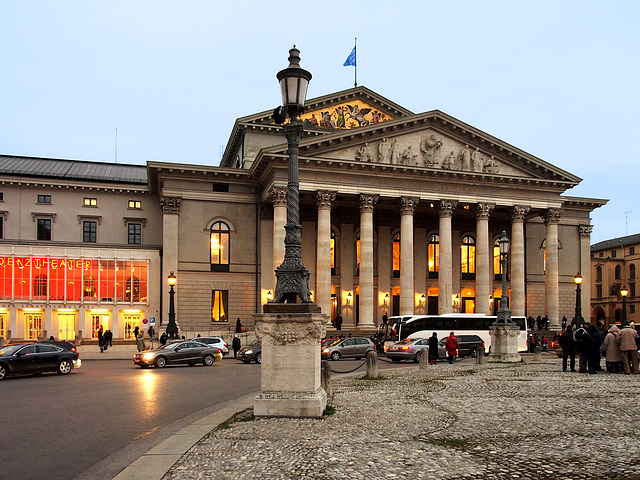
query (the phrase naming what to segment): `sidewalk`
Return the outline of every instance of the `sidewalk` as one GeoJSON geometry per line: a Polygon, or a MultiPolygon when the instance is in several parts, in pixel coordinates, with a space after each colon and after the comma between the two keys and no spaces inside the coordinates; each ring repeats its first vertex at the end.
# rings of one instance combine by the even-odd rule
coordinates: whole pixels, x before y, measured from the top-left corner
{"type": "MultiPolygon", "coordinates": [[[[525,361],[517,364],[493,364],[477,365],[470,359],[450,365],[445,362],[422,370],[418,368],[385,370],[379,380],[364,380],[361,375],[333,379],[334,396],[328,403],[336,412],[321,419],[253,419],[250,409],[244,411],[245,421],[232,421],[228,429],[216,430],[213,425],[223,419],[204,421],[171,438],[145,455],[118,476],[118,480],[137,478],[175,480],[212,478],[227,479],[428,479],[595,479],[640,478],[640,447],[638,395],[640,376],[602,373],[595,375],[561,372],[561,359],[544,354],[541,362],[534,362],[532,356],[524,356],[525,361]]],[[[252,405],[250,395],[237,404],[236,412],[252,405]]]]}
{"type": "MultiPolygon", "coordinates": [[[[81,345],[77,347],[81,361],[90,360],[127,360],[131,361],[135,353],[137,353],[137,349],[136,345],[116,345],[109,347],[106,352],[100,353],[99,345],[81,345]]],[[[158,346],[155,342],[153,346],[158,346]]],[[[149,348],[148,343],[146,348],[149,348]]]]}

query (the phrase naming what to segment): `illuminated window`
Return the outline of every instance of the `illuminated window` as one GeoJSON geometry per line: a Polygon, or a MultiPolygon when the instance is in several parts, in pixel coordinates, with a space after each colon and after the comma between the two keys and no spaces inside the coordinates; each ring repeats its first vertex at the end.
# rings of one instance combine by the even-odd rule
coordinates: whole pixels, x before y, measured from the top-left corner
{"type": "Polygon", "coordinates": [[[212,310],[211,321],[212,323],[221,322],[228,322],[228,291],[224,290],[212,290],[212,310]]]}
{"type": "Polygon", "coordinates": [[[393,256],[392,262],[393,270],[393,278],[400,278],[400,234],[396,233],[393,238],[392,250],[393,256]]]}
{"type": "Polygon", "coordinates": [[[335,247],[336,243],[335,238],[335,234],[333,231],[331,233],[330,248],[331,274],[334,275],[336,274],[335,251],[335,247]]]}
{"type": "Polygon", "coordinates": [[[211,271],[219,271],[228,272],[229,270],[230,229],[227,224],[223,222],[215,222],[211,227],[210,241],[211,257],[211,271]]]}
{"type": "Polygon", "coordinates": [[[83,279],[83,296],[86,298],[92,298],[97,296],[97,282],[93,277],[89,276],[85,276],[83,279]]]}
{"type": "MultiPolygon", "coordinates": [[[[125,295],[125,300],[127,301],[140,302],[140,281],[137,277],[133,276],[134,277],[130,277],[126,280],[125,295]]],[[[128,265],[131,262],[127,262],[128,265]]]]}
{"type": "Polygon", "coordinates": [[[128,208],[131,209],[141,209],[141,201],[131,200],[129,200],[128,203],[128,208]]]}
{"type": "Polygon", "coordinates": [[[439,235],[435,234],[431,234],[429,238],[428,243],[428,274],[429,278],[438,278],[439,266],[439,235]]]}
{"type": "Polygon", "coordinates": [[[25,338],[31,340],[37,340],[42,334],[42,323],[43,317],[41,313],[24,313],[25,329],[25,338]]]}
{"type": "Polygon", "coordinates": [[[461,253],[461,271],[463,278],[472,278],[475,274],[475,242],[472,236],[466,236],[462,238],[461,253]],[[465,277],[470,276],[472,277],[465,277]]]}
{"type": "Polygon", "coordinates": [[[48,280],[46,275],[39,275],[34,278],[33,285],[33,291],[34,297],[47,297],[47,288],[48,280]]]}
{"type": "Polygon", "coordinates": [[[97,206],[97,198],[91,198],[85,197],[83,201],[83,205],[86,206],[97,206]]]}
{"type": "Polygon", "coordinates": [[[497,240],[494,245],[493,252],[493,263],[494,279],[500,281],[501,281],[502,277],[502,265],[500,257],[500,250],[499,243],[497,240]]]}

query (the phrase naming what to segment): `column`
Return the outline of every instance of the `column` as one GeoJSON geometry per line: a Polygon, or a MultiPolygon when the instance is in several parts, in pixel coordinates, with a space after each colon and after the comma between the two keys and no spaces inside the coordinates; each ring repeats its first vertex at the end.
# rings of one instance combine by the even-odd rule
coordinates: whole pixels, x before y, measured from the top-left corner
{"type": "Polygon", "coordinates": [[[400,315],[413,315],[415,311],[414,270],[414,259],[413,218],[414,212],[419,202],[418,198],[410,197],[402,197],[399,204],[401,212],[400,253],[400,315]]]}
{"type": "Polygon", "coordinates": [[[355,299],[354,281],[355,263],[354,255],[355,249],[354,225],[355,221],[354,216],[341,214],[339,256],[340,254],[339,271],[340,297],[338,301],[338,310],[343,318],[343,328],[352,329],[355,325],[355,309],[354,305],[355,299]],[[352,300],[347,304],[349,292],[352,294],[352,300]]]}
{"type": "MultiPolygon", "coordinates": [[[[161,197],[160,202],[163,215],[163,236],[162,243],[163,247],[162,266],[162,287],[161,291],[166,293],[162,295],[163,326],[165,329],[168,323],[169,301],[167,277],[172,271],[178,279],[175,287],[174,303],[176,315],[176,321],[179,325],[179,305],[178,301],[180,289],[180,284],[178,266],[178,243],[179,217],[181,202],[181,198],[177,197],[161,197]]],[[[124,330],[122,327],[120,331],[122,335],[124,330]]]]}
{"type": "Polygon", "coordinates": [[[272,277],[271,282],[272,286],[271,291],[275,294],[276,279],[275,274],[275,269],[283,263],[285,252],[285,246],[284,241],[286,232],[284,228],[287,222],[287,188],[283,187],[273,187],[270,191],[270,195],[273,206],[273,260],[272,277]]]}
{"type": "Polygon", "coordinates": [[[545,226],[546,263],[545,276],[545,313],[549,319],[549,330],[560,330],[559,311],[559,267],[558,244],[558,225],[562,212],[558,209],[550,209],[543,215],[545,226]]]}
{"type": "Polygon", "coordinates": [[[314,300],[317,305],[321,308],[321,312],[327,315],[328,323],[331,323],[331,210],[332,204],[336,197],[336,193],[327,191],[316,191],[316,201],[318,210],[316,271],[317,275],[316,294],[314,300]]]}
{"type": "Polygon", "coordinates": [[[590,321],[591,313],[591,273],[590,250],[590,237],[593,227],[592,225],[579,225],[580,241],[580,272],[583,278],[581,286],[582,291],[581,296],[581,302],[582,316],[587,322],[590,321]]]}
{"type": "Polygon", "coordinates": [[[476,207],[476,307],[476,312],[488,315],[491,313],[489,299],[491,292],[490,264],[489,227],[489,215],[496,205],[480,203],[476,207]]]}
{"type": "Polygon", "coordinates": [[[512,210],[511,241],[510,252],[510,265],[511,285],[510,308],[513,316],[525,316],[525,252],[524,229],[524,220],[529,211],[529,207],[518,206],[514,206],[512,210]]]}
{"type": "Polygon", "coordinates": [[[375,205],[378,202],[379,196],[360,194],[359,198],[360,204],[360,281],[359,308],[359,327],[368,328],[368,327],[374,328],[374,285],[373,281],[374,275],[373,263],[374,259],[373,242],[373,213],[375,205]]]}
{"type": "Polygon", "coordinates": [[[438,282],[439,296],[439,314],[453,313],[452,302],[452,283],[453,277],[452,252],[451,221],[453,210],[457,207],[457,202],[446,200],[441,200],[439,204],[439,240],[440,266],[438,282]]]}

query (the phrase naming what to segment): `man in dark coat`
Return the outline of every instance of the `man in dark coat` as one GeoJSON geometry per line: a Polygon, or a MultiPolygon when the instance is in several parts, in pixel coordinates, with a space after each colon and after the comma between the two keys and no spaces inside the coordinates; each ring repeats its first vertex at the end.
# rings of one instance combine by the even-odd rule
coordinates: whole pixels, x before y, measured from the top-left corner
{"type": "Polygon", "coordinates": [[[336,330],[340,331],[341,330],[341,326],[343,322],[343,319],[341,315],[339,314],[337,314],[334,321],[335,326],[336,330]]]}
{"type": "Polygon", "coordinates": [[[429,363],[434,365],[437,364],[437,360],[439,356],[438,351],[438,342],[437,333],[433,332],[432,336],[428,340],[429,363]]]}
{"type": "Polygon", "coordinates": [[[559,342],[562,348],[563,354],[563,361],[562,366],[563,372],[567,372],[567,359],[570,358],[570,370],[575,373],[575,354],[576,352],[573,337],[572,327],[569,325],[561,335],[559,342]]]}
{"type": "Polygon", "coordinates": [[[595,325],[589,324],[581,339],[581,348],[586,357],[589,373],[593,374],[597,373],[597,367],[600,361],[600,347],[601,343],[598,342],[598,338],[596,334],[597,329],[596,329],[595,325]]]}
{"type": "Polygon", "coordinates": [[[232,347],[234,351],[234,359],[237,359],[237,354],[241,347],[241,342],[240,338],[236,335],[235,335],[232,341],[232,347]]]}

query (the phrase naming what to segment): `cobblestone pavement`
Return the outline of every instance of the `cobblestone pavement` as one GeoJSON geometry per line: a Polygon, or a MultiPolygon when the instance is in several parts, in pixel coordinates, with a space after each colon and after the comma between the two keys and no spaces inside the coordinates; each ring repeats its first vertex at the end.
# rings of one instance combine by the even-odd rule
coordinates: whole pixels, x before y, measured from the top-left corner
{"type": "Polygon", "coordinates": [[[187,452],[164,476],[165,480],[206,479],[395,479],[640,479],[640,375],[562,373],[559,359],[546,358],[539,362],[478,365],[464,362],[382,372],[383,379],[367,380],[359,376],[333,380],[334,397],[329,402],[336,412],[321,419],[253,419],[250,411],[244,412],[244,421],[231,421],[229,428],[213,431],[187,452]]]}

